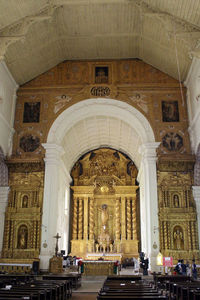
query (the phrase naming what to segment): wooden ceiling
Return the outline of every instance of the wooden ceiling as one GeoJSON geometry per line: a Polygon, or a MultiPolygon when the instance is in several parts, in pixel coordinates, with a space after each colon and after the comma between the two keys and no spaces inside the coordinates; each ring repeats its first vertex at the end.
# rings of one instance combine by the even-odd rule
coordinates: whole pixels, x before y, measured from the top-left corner
{"type": "Polygon", "coordinates": [[[65,60],[72,60],[138,58],[177,79],[184,81],[187,75],[193,56],[200,57],[200,0],[83,0],[0,0],[0,58],[5,60],[8,67],[18,84],[23,84],[61,62],[65,60]]]}

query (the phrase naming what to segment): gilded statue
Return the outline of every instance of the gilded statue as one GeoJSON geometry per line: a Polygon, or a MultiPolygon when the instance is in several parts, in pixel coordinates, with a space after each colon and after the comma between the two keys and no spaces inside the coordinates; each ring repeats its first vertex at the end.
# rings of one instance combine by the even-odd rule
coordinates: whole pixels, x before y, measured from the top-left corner
{"type": "Polygon", "coordinates": [[[27,208],[28,206],[28,196],[26,195],[24,195],[22,201],[22,208],[27,208]]]}
{"type": "Polygon", "coordinates": [[[175,209],[176,208],[178,208],[180,204],[179,201],[179,197],[176,193],[173,197],[173,201],[175,209]]]}
{"type": "Polygon", "coordinates": [[[109,217],[108,211],[107,209],[107,205],[105,204],[102,205],[101,214],[101,218],[102,226],[105,230],[109,217]]]}
{"type": "Polygon", "coordinates": [[[98,238],[98,242],[100,246],[100,248],[103,248],[104,253],[106,249],[106,247],[108,248],[111,242],[110,236],[108,232],[107,231],[107,224],[109,217],[108,211],[107,209],[107,205],[105,204],[103,204],[101,210],[101,232],[98,238]]]}
{"type": "Polygon", "coordinates": [[[183,247],[183,234],[181,230],[177,229],[176,230],[174,233],[174,245],[176,250],[181,250],[183,247]]]}
{"type": "Polygon", "coordinates": [[[28,231],[27,227],[24,225],[20,226],[20,227],[18,231],[18,244],[17,248],[20,249],[27,249],[27,245],[28,231]]]}

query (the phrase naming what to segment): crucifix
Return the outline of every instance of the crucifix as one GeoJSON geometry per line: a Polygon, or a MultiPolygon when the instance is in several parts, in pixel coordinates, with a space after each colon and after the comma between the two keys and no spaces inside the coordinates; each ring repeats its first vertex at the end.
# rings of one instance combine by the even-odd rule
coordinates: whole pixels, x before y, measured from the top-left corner
{"type": "Polygon", "coordinates": [[[53,237],[56,238],[56,244],[55,251],[55,255],[57,258],[58,250],[58,239],[62,237],[60,236],[59,236],[58,232],[56,236],[53,237]]]}

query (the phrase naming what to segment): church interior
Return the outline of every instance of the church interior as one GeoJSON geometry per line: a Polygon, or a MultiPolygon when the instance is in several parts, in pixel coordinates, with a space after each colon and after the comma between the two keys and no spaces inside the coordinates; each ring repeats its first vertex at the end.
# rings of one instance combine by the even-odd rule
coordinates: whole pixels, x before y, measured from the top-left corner
{"type": "MultiPolygon", "coordinates": [[[[70,0],[10,1],[2,0],[0,4],[0,218],[0,277],[0,282],[10,276],[43,276],[45,280],[72,280],[66,288],[65,297],[71,297],[71,290],[78,287],[81,276],[109,276],[104,283],[105,290],[116,285],[112,276],[119,275],[123,286],[123,280],[141,280],[142,269],[141,262],[144,257],[148,263],[146,270],[149,275],[161,273],[165,265],[158,263],[158,257],[171,260],[167,270],[171,272],[179,261],[184,260],[192,269],[195,262],[200,276],[200,47],[200,0],[140,0],[70,0]],[[71,274],[66,272],[66,261],[71,258],[71,274]],[[128,261],[130,274],[122,272],[128,261]]],[[[142,289],[150,290],[149,283],[143,281],[142,289]]],[[[101,294],[96,299],[112,299],[111,295],[106,298],[101,294]]]]}

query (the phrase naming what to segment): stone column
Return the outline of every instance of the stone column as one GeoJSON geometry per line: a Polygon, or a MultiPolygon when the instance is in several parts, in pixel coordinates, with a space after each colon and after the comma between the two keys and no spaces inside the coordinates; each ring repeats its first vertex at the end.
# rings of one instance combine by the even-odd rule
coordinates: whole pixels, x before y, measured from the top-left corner
{"type": "Polygon", "coordinates": [[[4,225],[5,217],[5,213],[8,202],[8,198],[9,188],[8,186],[1,186],[0,189],[0,257],[1,255],[3,243],[4,225]]]}
{"type": "Polygon", "coordinates": [[[46,151],[45,160],[44,158],[45,164],[45,174],[44,191],[43,204],[42,227],[41,243],[40,264],[40,268],[43,270],[48,270],[49,266],[49,260],[55,253],[55,239],[53,238],[57,233],[58,208],[58,200],[59,180],[59,176],[61,172],[62,167],[62,163],[61,156],[65,153],[62,147],[55,144],[42,144],[46,151]]]}
{"type": "Polygon", "coordinates": [[[143,192],[141,196],[141,217],[143,221],[141,224],[141,233],[143,236],[142,241],[144,245],[142,243],[142,250],[149,259],[149,268],[153,271],[157,271],[156,261],[156,257],[159,251],[159,234],[158,227],[159,229],[158,216],[157,181],[156,159],[157,161],[156,149],[160,143],[149,143],[143,144],[140,148],[140,152],[142,156],[140,170],[142,178],[141,182],[143,186],[142,187],[143,192]]]}
{"type": "Polygon", "coordinates": [[[198,224],[198,240],[199,250],[200,248],[200,186],[195,186],[191,187],[193,188],[193,196],[196,203],[197,218],[198,224]]]}

